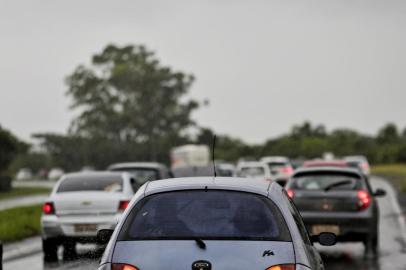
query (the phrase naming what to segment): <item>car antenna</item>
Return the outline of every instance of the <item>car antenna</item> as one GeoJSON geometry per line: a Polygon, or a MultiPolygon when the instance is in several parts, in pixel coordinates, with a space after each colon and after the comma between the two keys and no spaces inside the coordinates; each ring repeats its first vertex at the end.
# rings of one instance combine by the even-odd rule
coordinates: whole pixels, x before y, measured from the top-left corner
{"type": "Polygon", "coordinates": [[[217,177],[216,169],[215,158],[215,148],[216,140],[216,136],[214,133],[213,137],[212,148],[212,158],[214,173],[214,177],[217,177]]]}

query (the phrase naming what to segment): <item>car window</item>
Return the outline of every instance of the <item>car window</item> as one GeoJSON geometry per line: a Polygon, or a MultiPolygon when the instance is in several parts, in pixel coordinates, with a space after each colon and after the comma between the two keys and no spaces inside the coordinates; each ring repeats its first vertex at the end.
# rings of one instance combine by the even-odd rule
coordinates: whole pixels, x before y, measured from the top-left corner
{"type": "Polygon", "coordinates": [[[294,177],[293,186],[291,186],[295,189],[302,190],[323,190],[330,187],[335,190],[353,190],[359,188],[360,184],[360,178],[354,175],[344,174],[335,174],[329,173],[327,174],[308,174],[296,176],[294,177]]]}
{"type": "Polygon", "coordinates": [[[241,177],[250,177],[261,176],[265,175],[265,173],[264,168],[260,167],[245,167],[241,168],[238,174],[241,177]]]}
{"type": "Polygon", "coordinates": [[[93,191],[116,192],[121,192],[123,189],[123,180],[118,176],[110,177],[103,176],[98,177],[83,177],[67,178],[61,182],[57,190],[57,193],[67,192],[84,191],[93,191]]]}
{"type": "Polygon", "coordinates": [[[288,202],[289,209],[294,219],[296,225],[298,229],[302,239],[303,239],[304,243],[308,245],[312,245],[312,242],[310,241],[309,234],[301,216],[299,212],[291,199],[284,193],[285,194],[285,197],[288,202]]]}
{"type": "Polygon", "coordinates": [[[209,190],[210,191],[182,191],[163,193],[150,196],[146,198],[134,208],[127,219],[119,236],[119,240],[144,239],[187,239],[199,237],[203,239],[231,239],[290,241],[290,235],[283,217],[276,205],[266,197],[254,194],[241,192],[209,190]]]}
{"type": "Polygon", "coordinates": [[[114,169],[114,171],[124,171],[129,173],[132,174],[138,183],[142,184],[148,181],[151,181],[160,179],[159,172],[158,170],[149,168],[121,168],[117,169],[114,169]]]}

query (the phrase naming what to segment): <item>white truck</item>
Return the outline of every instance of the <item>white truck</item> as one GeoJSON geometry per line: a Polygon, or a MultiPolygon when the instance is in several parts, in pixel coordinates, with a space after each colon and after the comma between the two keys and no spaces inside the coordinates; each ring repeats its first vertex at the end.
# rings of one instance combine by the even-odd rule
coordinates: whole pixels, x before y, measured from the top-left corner
{"type": "Polygon", "coordinates": [[[171,169],[175,169],[183,167],[195,167],[195,166],[199,167],[208,166],[210,165],[210,151],[208,145],[195,145],[191,144],[189,145],[185,145],[173,148],[171,152],[171,169]]]}

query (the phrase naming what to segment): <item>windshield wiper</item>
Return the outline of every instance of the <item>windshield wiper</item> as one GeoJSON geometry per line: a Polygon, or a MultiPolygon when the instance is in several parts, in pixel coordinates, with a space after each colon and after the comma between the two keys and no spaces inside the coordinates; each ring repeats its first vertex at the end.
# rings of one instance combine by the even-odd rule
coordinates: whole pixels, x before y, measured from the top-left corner
{"type": "Polygon", "coordinates": [[[344,180],[346,181],[342,181],[331,184],[325,187],[324,190],[326,192],[336,187],[344,185],[350,184],[353,182],[349,180],[344,180]]]}
{"type": "Polygon", "coordinates": [[[199,248],[204,249],[202,250],[206,249],[206,245],[204,241],[200,238],[196,238],[198,237],[194,238],[195,241],[199,248]]]}

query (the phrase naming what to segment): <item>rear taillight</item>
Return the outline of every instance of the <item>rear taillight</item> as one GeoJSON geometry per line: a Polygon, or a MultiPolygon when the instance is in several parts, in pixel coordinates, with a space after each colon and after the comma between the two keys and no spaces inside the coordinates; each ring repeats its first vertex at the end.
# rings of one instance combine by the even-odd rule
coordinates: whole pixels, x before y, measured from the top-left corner
{"type": "Polygon", "coordinates": [[[111,270],[140,270],[136,267],[131,265],[125,264],[119,264],[113,263],[111,266],[111,270]]]}
{"type": "Polygon", "coordinates": [[[367,209],[370,206],[371,202],[371,197],[367,191],[363,190],[359,190],[357,193],[358,203],[358,209],[361,210],[367,209]]]}
{"type": "Polygon", "coordinates": [[[130,201],[120,201],[118,209],[120,211],[124,211],[128,206],[130,201]]]}
{"type": "Polygon", "coordinates": [[[283,265],[275,265],[268,268],[265,270],[295,270],[295,265],[293,264],[285,264],[283,265]]]}
{"type": "Polygon", "coordinates": [[[292,167],[288,166],[289,167],[284,167],[280,169],[280,172],[285,174],[289,175],[293,174],[294,171],[292,167]]]}
{"type": "Polygon", "coordinates": [[[366,163],[361,163],[360,166],[362,169],[369,169],[369,164],[365,162],[366,163]]]}
{"type": "Polygon", "coordinates": [[[287,192],[288,197],[292,199],[293,199],[294,195],[294,190],[290,189],[288,189],[287,192]]]}
{"type": "Polygon", "coordinates": [[[46,215],[51,215],[55,214],[55,208],[53,203],[51,202],[46,202],[43,206],[43,213],[46,215]]]}

